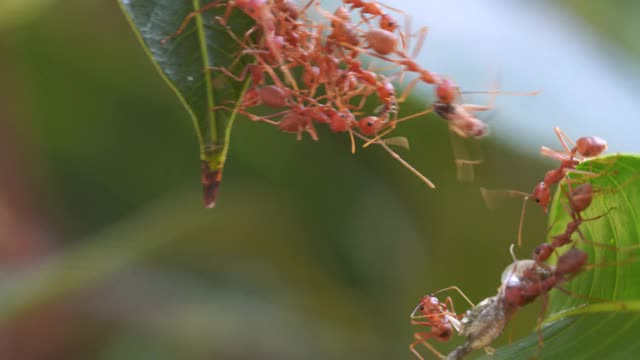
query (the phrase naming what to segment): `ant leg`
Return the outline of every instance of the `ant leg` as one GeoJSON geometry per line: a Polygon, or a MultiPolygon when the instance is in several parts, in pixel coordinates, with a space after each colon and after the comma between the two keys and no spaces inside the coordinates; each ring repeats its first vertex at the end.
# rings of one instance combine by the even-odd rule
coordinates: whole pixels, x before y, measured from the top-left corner
{"type": "Polygon", "coordinates": [[[421,27],[419,30],[418,35],[417,44],[413,51],[412,52],[411,57],[415,59],[418,55],[420,52],[425,40],[428,33],[428,27],[421,27]]]}
{"type": "Polygon", "coordinates": [[[565,150],[567,154],[571,155],[573,153],[572,152],[565,141],[566,140],[568,141],[567,142],[573,146],[575,146],[575,144],[558,126],[554,127],[554,131],[562,146],[565,150]]]}
{"type": "Polygon", "coordinates": [[[355,154],[356,150],[356,148],[355,139],[353,134],[354,134],[352,129],[349,129],[349,134],[351,145],[351,150],[352,154],[355,154]]]}
{"type": "Polygon", "coordinates": [[[260,121],[265,122],[271,125],[276,125],[276,126],[280,123],[269,118],[279,116],[287,114],[290,111],[284,111],[277,113],[264,116],[258,116],[241,109],[235,109],[224,106],[216,106],[210,110],[213,111],[219,109],[223,109],[231,111],[236,111],[247,117],[253,121],[260,121]]]}
{"type": "MultiPolygon", "coordinates": [[[[175,33],[164,38],[159,42],[164,45],[168,40],[181,34],[184,30],[190,21],[196,16],[212,8],[216,7],[221,6],[220,4],[221,0],[217,0],[202,7],[188,14],[183,21],[178,29],[175,33]]],[[[235,2],[231,1],[227,5],[227,10],[233,6],[235,2]]]]}
{"type": "MultiPolygon", "coordinates": [[[[421,79],[418,77],[414,79],[406,86],[401,95],[397,100],[398,103],[401,103],[405,101],[408,97],[414,88],[418,83],[421,79]]],[[[404,70],[400,73],[404,74],[404,70]]]]}
{"type": "MultiPolygon", "coordinates": [[[[628,306],[624,303],[609,299],[587,296],[580,294],[576,293],[561,286],[555,286],[554,288],[564,293],[569,296],[589,301],[593,302],[594,301],[605,303],[615,304],[615,305],[619,306],[621,310],[627,310],[628,306]]],[[[602,265],[607,266],[612,265],[610,264],[602,265]]],[[[590,265],[594,267],[594,264],[590,265]]]]}
{"type": "Polygon", "coordinates": [[[487,346],[483,348],[483,349],[487,355],[492,356],[494,355],[496,351],[495,348],[488,346],[487,346]]]}
{"type": "Polygon", "coordinates": [[[427,342],[427,338],[431,337],[433,334],[425,332],[421,332],[419,333],[414,333],[414,337],[416,340],[409,346],[411,350],[418,359],[423,360],[424,359],[415,348],[418,344],[422,344],[440,359],[446,358],[430,344],[427,342]]]}
{"type": "Polygon", "coordinates": [[[394,127],[392,127],[390,128],[376,136],[364,144],[363,145],[362,147],[365,148],[381,139],[383,137],[388,134],[394,130],[394,127]]]}
{"type": "Polygon", "coordinates": [[[403,122],[414,118],[428,114],[434,111],[432,107],[417,113],[395,120],[395,123],[403,122]]]}
{"type": "Polygon", "coordinates": [[[400,12],[404,14],[405,18],[405,29],[404,33],[401,33],[401,38],[403,42],[403,48],[405,49],[409,49],[411,45],[411,37],[412,37],[410,33],[412,25],[412,17],[406,13],[402,12],[400,12]]]}
{"type": "Polygon", "coordinates": [[[538,315],[537,322],[536,331],[538,338],[538,342],[539,348],[542,348],[544,344],[542,329],[542,324],[544,316],[548,307],[548,294],[549,293],[545,292],[543,298],[543,305],[542,305],[540,313],[538,315]]]}
{"type": "Polygon", "coordinates": [[[454,132],[449,132],[450,140],[454,156],[454,159],[456,167],[457,180],[461,182],[471,182],[474,178],[474,165],[481,164],[484,160],[482,159],[481,150],[477,142],[474,142],[477,152],[481,153],[478,160],[470,160],[471,157],[468,150],[465,142],[458,137],[454,136],[454,132]]]}
{"type": "Polygon", "coordinates": [[[511,198],[514,197],[518,197],[522,196],[528,199],[532,195],[521,191],[513,190],[491,190],[481,187],[480,192],[484,202],[489,209],[494,210],[498,207],[499,200],[498,196],[503,195],[507,196],[511,198]]]}
{"type": "Polygon", "coordinates": [[[248,70],[251,65],[248,65],[244,67],[244,68],[238,76],[235,75],[225,68],[223,67],[206,67],[205,70],[218,71],[222,72],[222,73],[236,81],[241,82],[245,80],[248,70]]]}
{"type": "Polygon", "coordinates": [[[469,137],[469,135],[467,134],[462,130],[457,127],[453,126],[454,125],[449,124],[449,130],[453,132],[460,137],[465,139],[469,137]]]}
{"type": "Polygon", "coordinates": [[[534,96],[538,95],[541,91],[523,92],[502,91],[498,90],[490,90],[488,91],[462,91],[459,93],[464,94],[480,94],[499,95],[520,96],[534,96]]]}
{"type": "MultiPolygon", "coordinates": [[[[251,34],[257,30],[259,30],[259,26],[257,25],[255,26],[254,26],[246,32],[242,39],[243,41],[247,41],[251,39],[249,38],[251,35],[251,34]]],[[[219,18],[218,18],[221,23],[222,23],[223,20],[219,18]]]]}
{"type": "MultiPolygon", "coordinates": [[[[420,179],[431,188],[435,188],[436,187],[431,181],[412,166],[405,160],[399,155],[391,149],[383,142],[378,141],[377,143],[395,159],[402,165],[410,171],[420,179]]],[[[361,139],[366,141],[370,139],[360,134],[354,132],[354,135],[361,139]]]]}
{"type": "Polygon", "coordinates": [[[398,119],[393,120],[393,125],[391,125],[391,128],[384,132],[371,139],[363,145],[363,147],[367,147],[368,146],[372,143],[376,142],[385,135],[389,133],[393,130],[394,130],[397,123],[412,119],[432,112],[434,108],[429,108],[429,109],[398,119]]]}
{"type": "Polygon", "coordinates": [[[451,297],[449,296],[447,296],[444,303],[446,304],[444,305],[450,308],[452,313],[456,314],[456,313],[453,301],[451,297]]]}
{"type": "MultiPolygon", "coordinates": [[[[273,70],[272,67],[265,63],[264,60],[254,54],[255,59],[261,64],[263,68],[270,76],[274,82],[275,85],[281,88],[285,88],[283,83],[273,70]]],[[[229,34],[235,41],[246,49],[243,53],[250,54],[254,52],[260,50],[255,50],[250,48],[244,43],[233,33],[229,27],[226,28],[229,34]]],[[[281,65],[280,70],[287,75],[291,76],[291,74],[287,69],[286,73],[282,68],[284,68],[281,65]]],[[[297,83],[294,82],[295,85],[294,88],[295,91],[299,91],[297,87],[297,83]]]]}
{"type": "Polygon", "coordinates": [[[307,4],[301,9],[299,13],[301,14],[305,14],[309,7],[313,4],[315,0],[309,0],[307,4]]]}
{"type": "Polygon", "coordinates": [[[493,105],[485,105],[465,104],[461,104],[463,105],[459,105],[466,111],[472,113],[487,111],[494,109],[493,105]]]}
{"type": "Polygon", "coordinates": [[[558,151],[551,149],[545,146],[541,146],[540,150],[540,154],[547,157],[560,161],[565,161],[570,159],[571,158],[567,155],[558,151]]]}
{"type": "Polygon", "coordinates": [[[376,4],[388,9],[389,10],[402,14],[406,16],[410,16],[407,13],[397,8],[392,7],[388,5],[378,2],[376,2],[376,4]]]}

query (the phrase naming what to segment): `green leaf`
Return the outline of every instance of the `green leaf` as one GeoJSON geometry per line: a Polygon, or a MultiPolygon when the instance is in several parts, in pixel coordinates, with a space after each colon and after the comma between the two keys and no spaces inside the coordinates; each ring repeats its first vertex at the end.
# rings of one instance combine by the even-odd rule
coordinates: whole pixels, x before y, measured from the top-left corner
{"type": "MultiPolygon", "coordinates": [[[[581,243],[577,246],[589,253],[589,264],[596,264],[562,286],[578,296],[571,296],[555,289],[550,293],[549,304],[543,323],[544,346],[539,348],[537,334],[533,333],[524,339],[499,349],[491,359],[528,359],[535,355],[542,359],[627,359],[640,352],[640,344],[637,340],[640,330],[640,260],[636,250],[640,243],[640,215],[638,209],[640,202],[640,157],[618,154],[583,162],[578,169],[602,175],[589,179],[595,190],[592,204],[583,214],[584,219],[606,214],[600,219],[584,222],[580,227],[586,239],[607,246],[581,243]]],[[[565,209],[566,201],[561,191],[556,191],[549,218],[550,228],[549,235],[562,233],[571,218],[565,209]]],[[[573,179],[586,179],[585,175],[574,175],[573,179]]],[[[529,306],[542,306],[540,301],[529,306]]]]}
{"type": "MultiPolygon", "coordinates": [[[[229,68],[239,55],[241,47],[215,19],[224,14],[225,6],[208,10],[194,17],[181,34],[165,42],[161,41],[176,32],[187,15],[210,2],[195,0],[119,0],[120,5],[140,42],[158,70],[188,111],[193,121],[199,146],[205,207],[214,207],[225,160],[227,155],[232,126],[237,111],[235,107],[245,90],[247,82],[240,83],[217,71],[206,71],[206,67],[220,67],[229,68]],[[211,110],[222,104],[235,110],[219,109],[211,110]]],[[[228,23],[234,33],[243,35],[252,25],[252,21],[238,10],[234,10],[228,23]]],[[[232,71],[239,72],[245,64],[237,61],[232,71]]],[[[164,119],[140,119],[150,123],[150,135],[152,132],[153,121],[164,121],[164,119]]]]}

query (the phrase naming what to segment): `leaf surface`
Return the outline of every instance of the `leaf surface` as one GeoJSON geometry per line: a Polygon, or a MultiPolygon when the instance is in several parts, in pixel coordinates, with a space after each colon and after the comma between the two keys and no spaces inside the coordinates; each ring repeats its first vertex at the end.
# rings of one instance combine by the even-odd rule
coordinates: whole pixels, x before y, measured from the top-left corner
{"type": "MultiPolygon", "coordinates": [[[[227,28],[220,25],[216,18],[223,15],[226,6],[213,8],[197,15],[189,22],[181,34],[164,42],[162,40],[176,33],[181,24],[189,14],[207,4],[210,1],[189,0],[119,0],[119,3],[141,44],[162,76],[185,107],[192,119],[198,141],[201,164],[204,204],[208,207],[214,207],[229,144],[232,126],[237,111],[235,107],[246,88],[246,81],[242,82],[235,81],[217,70],[206,70],[210,67],[224,67],[238,74],[246,64],[236,60],[243,48],[229,35],[227,28]],[[227,108],[216,108],[219,105],[227,108]]],[[[250,19],[235,8],[228,23],[234,34],[244,34],[252,25],[250,19]]],[[[165,119],[143,119],[151,124],[155,121],[165,121],[165,119]]],[[[150,124],[150,136],[153,130],[150,124]]]]}

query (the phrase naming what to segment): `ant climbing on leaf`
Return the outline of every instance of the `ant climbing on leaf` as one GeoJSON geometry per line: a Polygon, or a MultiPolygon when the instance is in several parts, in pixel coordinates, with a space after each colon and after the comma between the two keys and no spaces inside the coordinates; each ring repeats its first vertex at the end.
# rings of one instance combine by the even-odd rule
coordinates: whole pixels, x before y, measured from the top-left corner
{"type": "MultiPolygon", "coordinates": [[[[593,136],[580,137],[574,144],[557,126],[554,130],[566,153],[555,151],[543,146],[540,151],[544,155],[560,161],[559,167],[546,172],[542,181],[536,184],[531,193],[528,193],[515,190],[490,190],[483,188],[480,189],[482,197],[489,208],[495,208],[496,198],[501,195],[514,196],[521,196],[524,198],[521,211],[518,233],[518,245],[521,246],[522,242],[522,233],[527,200],[530,199],[542,207],[545,214],[548,212],[548,206],[551,200],[551,186],[559,183],[571,173],[578,174],[590,177],[598,177],[600,174],[579,170],[575,167],[582,161],[601,155],[607,148],[606,140],[593,136]],[[565,139],[574,146],[570,149],[566,144],[565,139]]],[[[567,179],[568,183],[575,181],[567,179]]]]}

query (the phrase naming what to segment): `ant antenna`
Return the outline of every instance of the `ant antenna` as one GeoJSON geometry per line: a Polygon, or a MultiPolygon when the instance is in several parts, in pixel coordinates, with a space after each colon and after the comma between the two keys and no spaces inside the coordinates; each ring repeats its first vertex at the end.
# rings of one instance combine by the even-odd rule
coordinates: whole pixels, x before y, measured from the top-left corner
{"type": "Polygon", "coordinates": [[[510,246],[509,250],[512,257],[514,261],[515,262],[519,261],[518,260],[515,254],[514,250],[515,244],[512,243],[510,246]]]}
{"type": "Polygon", "coordinates": [[[411,311],[410,317],[413,318],[417,317],[416,312],[420,310],[419,309],[422,305],[422,301],[418,303],[418,304],[412,312],[411,311]]]}

